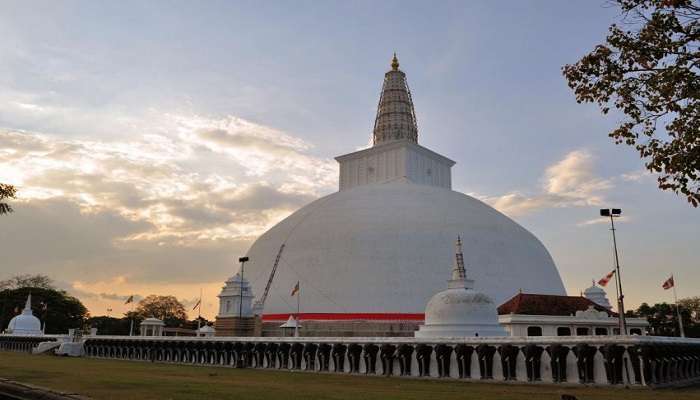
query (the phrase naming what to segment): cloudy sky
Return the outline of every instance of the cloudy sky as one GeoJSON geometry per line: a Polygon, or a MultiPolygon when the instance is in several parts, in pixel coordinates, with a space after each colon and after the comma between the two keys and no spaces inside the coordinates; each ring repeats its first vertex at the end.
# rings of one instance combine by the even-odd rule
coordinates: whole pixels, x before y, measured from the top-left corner
{"type": "Polygon", "coordinates": [[[20,189],[14,215],[0,219],[0,280],[20,273],[45,273],[86,303],[93,315],[126,311],[123,301],[128,295],[173,294],[191,306],[203,288],[205,314],[212,317],[221,283],[237,269],[234,260],[244,254],[256,236],[309,201],[337,189],[337,167],[333,157],[368,145],[381,83],[393,51],[397,52],[414,95],[421,144],[458,161],[452,172],[454,188],[486,201],[535,233],[551,251],[570,294],[577,294],[612,268],[610,232],[597,210],[604,206],[622,207],[624,215],[619,221],[619,240],[628,304],[671,300],[660,286],[670,273],[676,273],[679,296],[698,295],[700,216],[681,197],[659,191],[632,149],[615,146],[606,136],[620,116],[602,117],[594,106],[577,105],[560,72],[561,65],[575,61],[603,39],[608,25],[619,17],[603,0],[584,2],[554,1],[511,2],[507,7],[489,2],[219,2],[4,2],[0,10],[0,182],[15,184],[20,189]]]}

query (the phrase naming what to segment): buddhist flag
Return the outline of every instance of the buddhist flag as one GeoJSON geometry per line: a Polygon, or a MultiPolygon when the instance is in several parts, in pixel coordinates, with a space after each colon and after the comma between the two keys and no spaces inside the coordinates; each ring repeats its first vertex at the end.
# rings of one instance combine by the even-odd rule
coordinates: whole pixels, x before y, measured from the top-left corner
{"type": "Polygon", "coordinates": [[[294,287],[291,293],[291,297],[292,296],[296,295],[299,291],[300,289],[300,285],[299,280],[294,287]]]}
{"type": "Polygon", "coordinates": [[[194,306],[192,310],[194,310],[198,308],[201,304],[201,300],[200,298],[194,306]]]}
{"type": "Polygon", "coordinates": [[[129,297],[124,304],[128,304],[133,302],[134,300],[134,296],[132,295],[130,296],[129,297]]]}
{"type": "Polygon", "coordinates": [[[674,287],[675,283],[674,282],[674,278],[672,274],[671,277],[664,282],[662,286],[663,288],[663,289],[667,290],[674,287]]]}
{"type": "Polygon", "coordinates": [[[605,287],[609,282],[615,274],[615,270],[612,270],[612,271],[598,281],[598,284],[603,287],[605,287]]]}

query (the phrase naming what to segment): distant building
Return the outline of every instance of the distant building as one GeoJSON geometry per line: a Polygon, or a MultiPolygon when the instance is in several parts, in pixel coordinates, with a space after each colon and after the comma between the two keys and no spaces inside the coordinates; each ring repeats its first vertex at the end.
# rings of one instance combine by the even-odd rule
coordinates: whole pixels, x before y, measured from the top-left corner
{"type": "Polygon", "coordinates": [[[612,306],[609,301],[606,293],[604,289],[596,285],[595,281],[593,281],[592,286],[584,290],[583,296],[588,299],[595,303],[604,307],[609,310],[611,310],[612,306]]]}
{"type": "Polygon", "coordinates": [[[163,336],[164,327],[165,325],[162,319],[151,317],[143,320],[140,324],[140,332],[141,336],[163,336]]]}
{"type": "MultiPolygon", "coordinates": [[[[498,308],[499,322],[511,336],[576,336],[599,335],[619,335],[618,315],[607,308],[581,296],[565,296],[519,293],[498,308]]],[[[644,335],[648,326],[646,319],[640,318],[626,318],[629,334],[644,335]]]]}
{"type": "Polygon", "coordinates": [[[219,296],[219,311],[215,321],[215,331],[217,336],[250,336],[256,333],[256,327],[252,303],[254,297],[251,285],[247,279],[242,278],[240,272],[227,280],[219,296]]]}
{"type": "Polygon", "coordinates": [[[196,335],[199,337],[211,337],[215,336],[216,331],[214,327],[207,325],[205,325],[201,327],[195,332],[199,333],[196,335]]]}

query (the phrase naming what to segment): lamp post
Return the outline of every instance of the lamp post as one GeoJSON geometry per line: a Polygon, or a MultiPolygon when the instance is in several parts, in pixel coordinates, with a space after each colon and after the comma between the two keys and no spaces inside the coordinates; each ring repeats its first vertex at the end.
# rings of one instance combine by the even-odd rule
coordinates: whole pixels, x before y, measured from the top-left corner
{"type": "Polygon", "coordinates": [[[244,266],[245,262],[249,261],[249,257],[245,256],[247,257],[240,257],[239,260],[240,264],[241,262],[240,283],[240,289],[239,310],[239,326],[242,319],[242,314],[243,292],[243,288],[244,270],[244,266]]]}
{"type": "Polygon", "coordinates": [[[620,334],[627,335],[627,329],[624,312],[624,297],[622,289],[620,267],[616,241],[614,218],[621,216],[621,209],[613,208],[611,209],[600,209],[600,215],[604,217],[610,217],[614,249],[616,275],[618,298],[618,304],[619,326],[620,334]]]}

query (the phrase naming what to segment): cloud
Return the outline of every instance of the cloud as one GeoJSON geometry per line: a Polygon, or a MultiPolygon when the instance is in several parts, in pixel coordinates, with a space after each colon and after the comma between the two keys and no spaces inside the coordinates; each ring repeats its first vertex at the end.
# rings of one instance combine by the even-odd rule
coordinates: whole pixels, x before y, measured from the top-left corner
{"type": "Polygon", "coordinates": [[[603,204],[605,192],[613,186],[613,180],[600,178],[594,174],[594,158],[590,152],[583,150],[577,150],[569,153],[561,160],[546,168],[542,178],[541,191],[532,195],[528,195],[515,191],[499,196],[478,196],[498,210],[512,216],[518,216],[528,214],[542,209],[554,208],[590,206],[597,206],[603,204]]]}
{"type": "MultiPolygon", "coordinates": [[[[608,224],[610,223],[609,218],[602,218],[597,218],[592,219],[584,221],[583,221],[577,224],[577,226],[582,227],[601,224],[608,224]]],[[[617,221],[622,222],[628,222],[633,221],[631,220],[633,219],[628,216],[621,216],[616,218],[617,221]]]]}
{"type": "Polygon", "coordinates": [[[554,196],[561,196],[562,198],[569,199],[583,205],[594,205],[599,204],[601,200],[600,193],[612,187],[611,181],[597,177],[593,172],[593,157],[588,151],[580,150],[569,152],[562,160],[547,168],[545,175],[545,183],[544,187],[547,194],[554,196]]]}
{"type": "Polygon", "coordinates": [[[83,296],[96,307],[111,307],[133,293],[148,294],[148,287],[159,288],[164,295],[175,289],[190,299],[201,284],[217,287],[235,270],[231,262],[235,255],[243,254],[254,238],[301,206],[336,188],[337,170],[334,161],[311,156],[307,153],[311,146],[290,134],[234,117],[211,119],[195,116],[161,115],[144,134],[108,141],[84,140],[55,135],[6,129],[0,129],[0,182],[15,184],[19,188],[14,214],[4,220],[0,240],[3,244],[3,274],[11,275],[22,272],[46,273],[58,281],[68,282],[67,291],[83,296]],[[115,271],[128,281],[114,280],[115,271]]]}
{"type": "Polygon", "coordinates": [[[622,180],[629,182],[639,182],[650,179],[654,178],[654,175],[646,169],[641,169],[641,170],[625,173],[621,175],[622,180]]]}

